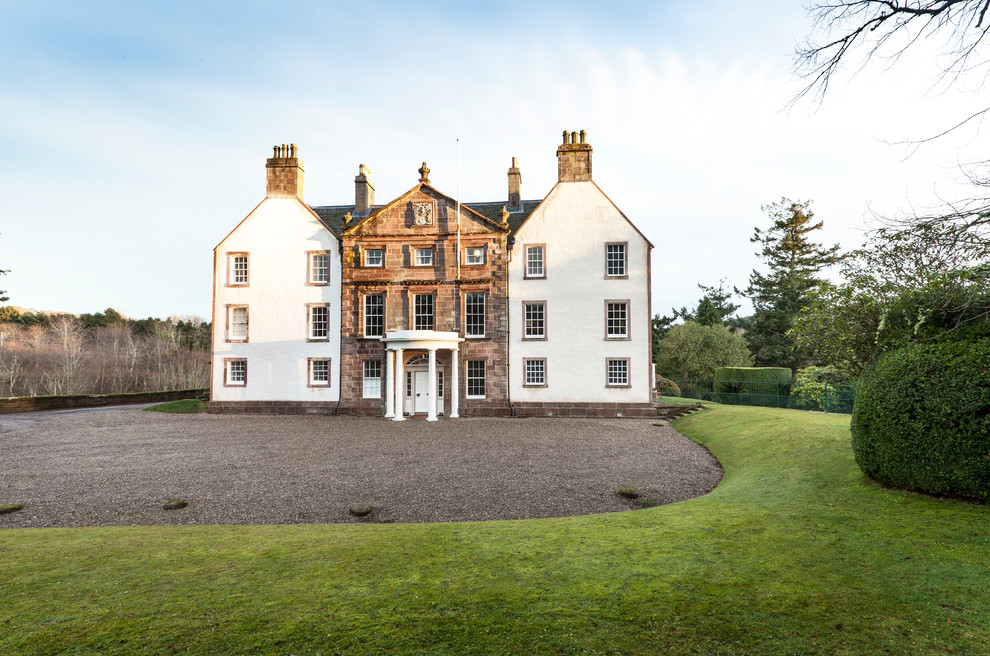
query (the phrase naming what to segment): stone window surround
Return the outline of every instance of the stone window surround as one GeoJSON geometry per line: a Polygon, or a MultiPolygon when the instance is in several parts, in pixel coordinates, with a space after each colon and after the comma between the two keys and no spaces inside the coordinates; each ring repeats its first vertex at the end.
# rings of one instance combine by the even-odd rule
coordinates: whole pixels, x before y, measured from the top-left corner
{"type": "Polygon", "coordinates": [[[547,376],[547,368],[546,366],[547,360],[546,356],[541,358],[523,358],[523,387],[536,388],[544,388],[548,387],[547,376]],[[542,373],[543,379],[542,383],[530,383],[528,373],[528,364],[531,362],[540,362],[543,364],[542,373]]]}
{"type": "Polygon", "coordinates": [[[247,358],[224,358],[224,372],[223,387],[246,387],[247,383],[247,358]],[[230,377],[231,363],[243,363],[243,381],[239,382],[231,382],[230,377]]]}
{"type": "Polygon", "coordinates": [[[361,294],[360,310],[360,331],[359,338],[374,339],[376,340],[385,335],[387,295],[385,290],[375,290],[361,294]],[[381,309],[381,333],[377,335],[368,334],[367,329],[368,328],[367,319],[368,298],[374,296],[381,296],[382,300],[381,309]]]}
{"type": "Polygon", "coordinates": [[[488,298],[489,294],[487,289],[467,289],[462,291],[462,314],[464,323],[463,330],[463,334],[466,339],[484,339],[487,335],[488,311],[488,298]],[[481,294],[483,306],[482,327],[482,333],[478,335],[468,334],[468,312],[467,299],[470,294],[481,294]]]}
{"type": "Polygon", "coordinates": [[[249,312],[247,304],[228,304],[226,307],[225,318],[226,322],[225,327],[225,342],[230,343],[245,343],[249,341],[249,312]],[[245,309],[244,337],[236,337],[232,336],[233,320],[233,314],[235,309],[245,309]]]}
{"type": "Polygon", "coordinates": [[[544,300],[524,300],[522,303],[522,329],[521,336],[523,341],[548,341],[548,302],[544,300]],[[538,336],[531,336],[527,334],[527,305],[539,305],[543,307],[542,320],[542,334],[538,336]]]}
{"type": "Polygon", "coordinates": [[[384,268],[387,253],[387,249],[385,245],[360,246],[360,257],[361,267],[366,268],[384,268]],[[369,251],[381,251],[381,264],[368,264],[367,259],[367,255],[369,251]]]}
{"type": "Polygon", "coordinates": [[[378,399],[382,399],[382,377],[383,369],[381,360],[370,359],[362,360],[362,398],[378,399]],[[377,380],[379,389],[377,395],[369,395],[367,385],[372,380],[377,380]],[[373,371],[369,373],[369,365],[377,365],[377,375],[373,371]]]}
{"type": "Polygon", "coordinates": [[[307,252],[307,267],[306,282],[307,286],[326,286],[330,284],[331,274],[331,259],[329,250],[312,250],[307,252]],[[326,268],[326,281],[314,281],[314,269],[313,265],[314,257],[318,255],[325,255],[327,259],[326,268]]]}
{"type": "Polygon", "coordinates": [[[631,358],[627,357],[606,357],[605,362],[605,387],[610,388],[631,388],[631,358]],[[620,361],[625,362],[625,367],[626,383],[610,383],[610,375],[609,366],[611,362],[617,362],[620,361]]]}
{"type": "Polygon", "coordinates": [[[545,243],[526,243],[523,248],[524,262],[523,260],[524,275],[524,279],[545,279],[547,268],[547,251],[545,243]],[[531,275],[529,269],[529,251],[534,248],[540,248],[542,253],[542,273],[531,275]]]}
{"type": "Polygon", "coordinates": [[[630,299],[605,299],[604,304],[605,334],[604,338],[609,341],[627,341],[631,340],[630,303],[630,299]],[[609,333],[609,304],[624,304],[625,308],[625,319],[626,331],[624,335],[613,335],[609,333]]]}
{"type": "Polygon", "coordinates": [[[487,365],[485,360],[467,360],[465,364],[465,395],[467,399],[482,399],[486,398],[487,386],[487,365]],[[472,364],[481,363],[481,375],[480,379],[482,383],[485,393],[479,395],[470,393],[472,379],[477,380],[478,376],[472,377],[472,364]]]}
{"type": "Polygon", "coordinates": [[[607,279],[628,279],[628,263],[629,255],[628,242],[606,242],[604,250],[605,264],[605,273],[604,277],[607,279]],[[608,247],[611,246],[623,246],[623,264],[622,262],[623,273],[614,275],[609,273],[609,266],[608,247]]]}
{"type": "Polygon", "coordinates": [[[307,342],[329,342],[331,333],[331,316],[329,303],[308,303],[306,306],[306,328],[307,342]],[[313,337],[314,324],[313,319],[314,310],[318,308],[326,308],[326,335],[321,337],[313,337]]]}
{"type": "Polygon", "coordinates": [[[462,266],[470,267],[483,266],[487,263],[488,244],[486,243],[479,246],[465,245],[463,248],[463,257],[462,266]],[[468,252],[476,249],[481,250],[481,258],[479,262],[470,262],[469,259],[468,252]]]}
{"type": "Polygon", "coordinates": [[[233,251],[226,253],[227,271],[226,282],[225,287],[247,287],[250,283],[250,251],[233,251]],[[234,262],[236,257],[242,257],[246,258],[246,280],[243,282],[234,282],[234,262]]]}
{"type": "Polygon", "coordinates": [[[409,246],[410,250],[410,268],[431,268],[436,266],[436,248],[434,245],[426,246],[412,244],[409,246]],[[418,263],[418,253],[421,251],[429,251],[429,264],[422,264],[418,263]]]}
{"type": "Polygon", "coordinates": [[[307,359],[307,386],[313,388],[329,388],[331,384],[332,371],[331,366],[331,359],[327,357],[311,357],[307,359]],[[325,362],[327,369],[327,379],[325,382],[319,381],[314,381],[313,375],[315,362],[325,362]]]}

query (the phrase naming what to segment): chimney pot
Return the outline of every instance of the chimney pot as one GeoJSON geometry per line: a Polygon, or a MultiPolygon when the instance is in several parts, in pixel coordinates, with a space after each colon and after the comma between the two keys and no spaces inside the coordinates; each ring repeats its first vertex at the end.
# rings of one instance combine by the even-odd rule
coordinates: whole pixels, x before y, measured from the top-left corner
{"type": "Polygon", "coordinates": [[[587,134],[585,130],[581,130],[580,133],[580,143],[586,143],[586,134],[587,134]]]}
{"type": "Polygon", "coordinates": [[[565,129],[563,132],[563,144],[567,144],[568,142],[568,138],[569,134],[568,130],[565,129]]]}

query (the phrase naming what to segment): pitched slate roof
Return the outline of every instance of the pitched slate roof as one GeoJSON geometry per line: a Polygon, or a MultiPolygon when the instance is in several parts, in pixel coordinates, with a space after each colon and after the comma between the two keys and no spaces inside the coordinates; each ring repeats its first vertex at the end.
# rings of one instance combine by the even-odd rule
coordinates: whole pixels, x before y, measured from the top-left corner
{"type": "MultiPolygon", "coordinates": [[[[340,237],[345,227],[344,217],[348,213],[354,214],[355,205],[339,205],[337,206],[311,206],[312,210],[318,215],[321,221],[331,232],[340,237]]],[[[461,203],[466,207],[476,212],[496,224],[501,221],[501,208],[507,204],[504,200],[496,202],[476,203],[461,203]]],[[[510,213],[508,220],[510,235],[514,235],[515,232],[536,208],[542,200],[523,201],[523,212],[510,213]]],[[[385,205],[376,205],[371,207],[369,214],[373,214],[385,205]]]]}

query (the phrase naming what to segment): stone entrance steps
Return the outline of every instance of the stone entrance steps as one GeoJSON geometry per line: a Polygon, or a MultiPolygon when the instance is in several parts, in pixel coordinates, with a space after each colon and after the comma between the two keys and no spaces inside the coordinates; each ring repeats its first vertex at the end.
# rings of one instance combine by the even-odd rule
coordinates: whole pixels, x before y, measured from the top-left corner
{"type": "Polygon", "coordinates": [[[656,408],[658,417],[665,420],[670,421],[680,418],[707,408],[707,406],[702,403],[699,402],[693,405],[673,404],[657,404],[656,408]]]}

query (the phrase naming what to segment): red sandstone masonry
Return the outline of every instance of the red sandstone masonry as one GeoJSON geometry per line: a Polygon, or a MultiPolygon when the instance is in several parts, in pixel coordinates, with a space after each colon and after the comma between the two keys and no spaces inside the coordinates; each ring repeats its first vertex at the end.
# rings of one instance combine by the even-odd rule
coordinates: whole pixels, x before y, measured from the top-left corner
{"type": "MultiPolygon", "coordinates": [[[[372,219],[345,230],[343,236],[340,413],[384,415],[384,399],[363,399],[363,361],[369,359],[382,360],[384,373],[385,348],[378,339],[363,339],[363,297],[365,293],[385,293],[385,332],[412,329],[412,297],[419,293],[432,293],[435,297],[435,330],[463,333],[463,294],[470,292],[486,292],[486,333],[484,338],[467,340],[461,344],[459,367],[459,395],[464,416],[508,416],[507,344],[508,308],[506,299],[508,277],[506,231],[479,219],[462,206],[461,247],[486,246],[485,265],[461,266],[460,281],[457,274],[458,253],[456,231],[456,205],[454,201],[426,186],[417,189],[372,219]],[[486,359],[487,387],[485,399],[466,399],[466,360],[486,359]],[[412,203],[434,203],[434,225],[413,225],[412,203]],[[434,267],[410,267],[411,251],[417,248],[434,248],[434,267]],[[361,253],[368,248],[385,248],[384,267],[363,267],[361,253]]],[[[451,369],[449,352],[441,352],[439,356],[446,386],[444,415],[451,413],[451,369]]],[[[407,359],[420,353],[408,351],[402,355],[407,359]]],[[[386,390],[384,375],[381,389],[386,390]]]]}

